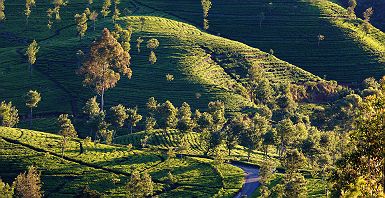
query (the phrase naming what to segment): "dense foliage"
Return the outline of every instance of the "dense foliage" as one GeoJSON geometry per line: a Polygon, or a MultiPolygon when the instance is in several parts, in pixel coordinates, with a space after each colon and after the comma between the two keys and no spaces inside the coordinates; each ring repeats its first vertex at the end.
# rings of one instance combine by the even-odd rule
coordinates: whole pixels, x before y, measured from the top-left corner
{"type": "Polygon", "coordinates": [[[70,195],[80,197],[124,196],[129,197],[232,197],[241,189],[243,181],[242,169],[234,167],[240,163],[258,167],[261,187],[254,193],[263,197],[305,197],[309,196],[344,197],[383,197],[385,189],[384,111],[385,77],[378,81],[372,77],[358,83],[365,77],[383,75],[385,34],[370,24],[378,18],[376,7],[362,7],[365,3],[359,0],[349,0],[344,7],[328,0],[280,1],[247,1],[229,0],[225,2],[206,0],[199,2],[184,0],[176,2],[143,0],[86,2],[55,0],[43,3],[32,0],[0,1],[0,63],[2,91],[0,109],[0,162],[6,164],[0,176],[18,174],[12,186],[0,179],[0,194],[5,196],[34,197],[70,195]],[[58,135],[7,127],[24,126],[29,119],[29,128],[47,128],[58,135]],[[220,37],[221,34],[263,49],[268,53],[241,43],[220,37]],[[275,55],[320,75],[325,75],[321,78],[276,57],[275,55]],[[21,9],[27,20],[20,24],[21,9]],[[203,24],[205,32],[191,24],[203,24]],[[48,18],[48,24],[39,22],[44,17],[48,18]],[[137,50],[130,50],[134,40],[137,50]],[[27,62],[30,72],[24,70],[27,62]],[[188,12],[184,11],[186,6],[192,9],[188,12]],[[99,11],[103,18],[98,19],[99,11]],[[90,22],[94,31],[89,28],[90,22]]]}

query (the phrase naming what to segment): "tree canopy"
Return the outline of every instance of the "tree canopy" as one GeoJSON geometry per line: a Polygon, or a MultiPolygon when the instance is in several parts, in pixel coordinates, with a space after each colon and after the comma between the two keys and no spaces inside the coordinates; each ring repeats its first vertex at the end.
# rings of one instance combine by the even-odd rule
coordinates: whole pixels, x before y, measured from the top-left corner
{"type": "Polygon", "coordinates": [[[120,80],[121,74],[125,76],[130,79],[132,75],[132,71],[130,67],[130,56],[128,52],[124,50],[120,43],[115,39],[106,27],[103,31],[102,37],[92,44],[91,48],[86,60],[83,64],[79,71],[79,74],[83,75],[84,79],[83,84],[89,86],[93,86],[96,92],[102,96],[101,105],[101,109],[104,110],[104,92],[109,89],[115,87],[118,81],[120,80]]]}

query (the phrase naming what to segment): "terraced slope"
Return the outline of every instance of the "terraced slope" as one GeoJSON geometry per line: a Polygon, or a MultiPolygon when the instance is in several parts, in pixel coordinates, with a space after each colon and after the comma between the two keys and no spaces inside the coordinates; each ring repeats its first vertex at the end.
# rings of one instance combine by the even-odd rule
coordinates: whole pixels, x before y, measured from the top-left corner
{"type": "Polygon", "coordinates": [[[243,171],[230,165],[216,165],[210,160],[197,158],[171,159],[165,160],[162,154],[146,150],[130,150],[126,147],[121,147],[98,144],[84,145],[85,153],[79,154],[79,144],[77,140],[68,141],[67,148],[63,159],[61,159],[60,142],[61,137],[52,134],[26,130],[0,127],[0,159],[1,165],[0,176],[9,183],[16,175],[25,170],[27,166],[34,165],[42,171],[42,177],[45,194],[51,197],[73,197],[85,185],[89,185],[91,189],[95,189],[104,193],[109,197],[125,197],[126,191],[124,187],[132,171],[136,170],[149,172],[156,183],[155,188],[156,194],[162,197],[189,195],[196,197],[211,197],[217,195],[231,198],[242,186],[243,180],[243,171]],[[170,170],[177,181],[171,186],[167,181],[167,175],[170,170]]]}
{"type": "MultiPolygon", "coordinates": [[[[195,155],[201,156],[204,154],[204,150],[200,145],[200,140],[199,133],[193,132],[186,133],[182,133],[176,130],[169,130],[165,132],[164,130],[154,130],[152,131],[146,131],[138,132],[133,134],[120,136],[114,139],[114,143],[122,145],[126,145],[131,144],[135,147],[142,147],[142,141],[147,135],[147,144],[153,147],[161,149],[166,150],[170,148],[177,148],[181,141],[185,141],[189,146],[182,152],[189,155],[197,156],[195,155]]],[[[248,156],[247,149],[241,146],[237,146],[236,148],[232,150],[232,156],[228,158],[231,160],[248,161],[247,154],[248,156]]],[[[250,163],[259,164],[263,162],[265,155],[261,152],[256,150],[251,153],[250,163]]],[[[269,155],[274,157],[270,159],[275,160],[275,163],[279,164],[279,161],[275,152],[272,148],[269,155]]],[[[223,147],[222,150],[224,151],[227,149],[223,147]]]]}
{"type": "MultiPolygon", "coordinates": [[[[265,51],[272,49],[278,57],[317,75],[342,82],[360,82],[365,78],[371,76],[379,77],[385,74],[383,54],[377,52],[384,52],[383,48],[377,45],[384,45],[385,34],[375,29],[368,35],[357,32],[353,25],[363,23],[359,21],[346,20],[346,11],[336,4],[325,1],[295,0],[263,0],[259,1],[247,0],[243,1],[233,0],[222,1],[218,0],[213,0],[213,6],[209,14],[210,32],[245,43],[251,46],[259,48],[265,51]],[[318,45],[318,34],[325,35],[325,40],[318,45]],[[370,46],[365,40],[371,40],[378,46],[370,46]],[[260,27],[261,12],[264,16],[260,27]],[[344,23],[337,25],[336,20],[344,23]],[[341,26],[351,26],[346,28],[341,26]]],[[[201,8],[199,2],[191,0],[182,0],[178,1],[164,0],[157,1],[149,0],[142,0],[141,4],[166,12],[175,17],[179,17],[196,25],[201,25],[201,8]]]]}
{"type": "MultiPolygon", "coordinates": [[[[42,176],[44,195],[50,197],[70,197],[76,195],[84,185],[89,185],[93,189],[106,192],[108,194],[115,195],[124,194],[124,188],[119,188],[114,186],[111,182],[114,177],[114,175],[106,171],[97,169],[59,158],[55,156],[36,151],[21,145],[8,142],[0,138],[0,158],[1,166],[0,175],[3,180],[8,183],[13,182],[14,178],[20,173],[26,171],[28,166],[33,165],[37,167],[42,172],[42,176]],[[104,186],[100,184],[105,183],[104,186]]],[[[122,187],[122,183],[118,185],[122,187]]]]}
{"type": "MultiPolygon", "coordinates": [[[[145,25],[143,29],[139,25],[139,17],[121,18],[119,22],[125,25],[125,20],[129,20],[134,29],[131,46],[133,76],[131,80],[122,79],[114,89],[106,91],[106,107],[120,103],[130,107],[137,106],[142,110],[148,98],[153,96],[162,102],[169,98],[177,107],[185,100],[194,108],[206,109],[208,101],[217,100],[224,100],[228,111],[236,111],[253,106],[245,96],[244,89],[242,82],[249,67],[257,64],[263,66],[272,82],[290,81],[296,83],[321,80],[319,78],[286,62],[282,61],[259,50],[237,42],[207,34],[192,26],[184,23],[157,17],[145,17],[145,25]],[[153,37],[159,39],[161,44],[156,51],[158,58],[157,64],[152,65],[147,62],[149,51],[142,44],[142,51],[139,55],[134,48],[136,39],[140,36],[146,40],[153,37]],[[165,77],[168,73],[174,75],[174,81],[168,82],[165,77]],[[197,94],[202,96],[197,98],[197,94]]],[[[73,14],[82,12],[88,5],[84,2],[73,1],[61,9],[62,15],[62,22],[54,22],[54,30],[49,30],[46,26],[47,19],[45,10],[53,6],[44,2],[38,2],[37,7],[33,9],[29,22],[28,28],[20,28],[25,26],[25,20],[20,16],[20,12],[25,8],[22,0],[6,2],[6,12],[7,20],[1,24],[0,33],[0,44],[1,76],[2,92],[0,100],[14,101],[21,114],[27,114],[22,97],[28,89],[36,89],[42,92],[43,101],[35,111],[37,116],[43,118],[36,126],[43,130],[49,130],[40,126],[48,124],[47,118],[55,117],[61,113],[79,114],[86,99],[96,94],[87,87],[82,86],[82,79],[75,74],[80,65],[79,59],[76,54],[79,49],[86,51],[92,40],[99,36],[103,27],[113,28],[110,17],[99,18],[96,24],[96,32],[91,26],[84,39],[80,41],[76,36],[76,28],[73,22],[73,14]],[[33,39],[37,39],[41,47],[32,77],[28,77],[28,66],[23,55],[26,45],[33,39]],[[56,105],[59,100],[61,105],[56,105]]],[[[121,10],[130,9],[136,15],[166,15],[160,11],[155,11],[132,1],[128,1],[121,4],[121,10]]],[[[91,9],[100,9],[100,2],[92,4],[91,9]]]]}
{"type": "MultiPolygon", "coordinates": [[[[383,31],[385,31],[385,11],[384,13],[385,5],[385,1],[380,1],[362,0],[358,0],[357,3],[356,11],[355,11],[357,15],[358,16],[362,18],[363,12],[370,7],[374,8],[374,13],[370,20],[372,24],[383,31]]],[[[332,0],[335,2],[343,6],[344,7],[348,7],[348,0],[332,0]]]]}

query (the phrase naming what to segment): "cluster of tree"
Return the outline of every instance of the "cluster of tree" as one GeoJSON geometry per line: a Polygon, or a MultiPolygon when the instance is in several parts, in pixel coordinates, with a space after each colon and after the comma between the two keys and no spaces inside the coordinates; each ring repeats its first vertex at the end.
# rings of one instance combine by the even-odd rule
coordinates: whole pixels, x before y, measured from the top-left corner
{"type": "MultiPolygon", "coordinates": [[[[3,126],[8,127],[12,127],[16,126],[19,122],[19,116],[18,111],[15,106],[13,106],[11,102],[7,103],[3,100],[0,105],[0,125],[3,126]]],[[[30,124],[30,128],[32,127],[33,109],[36,108],[41,100],[41,96],[39,92],[31,90],[25,95],[25,101],[26,107],[30,109],[29,116],[30,124]]]]}
{"type": "Polygon", "coordinates": [[[61,21],[60,10],[62,6],[66,6],[68,3],[68,1],[62,0],[52,0],[53,8],[48,8],[47,13],[48,18],[48,22],[47,26],[50,30],[52,28],[53,22],[52,17],[53,19],[53,15],[55,16],[55,20],[57,21],[61,21]]]}
{"type": "MultiPolygon", "coordinates": [[[[112,4],[111,0],[104,0],[102,8],[101,13],[104,18],[108,16],[111,13],[110,8],[112,5],[112,4]]],[[[115,23],[115,22],[119,17],[121,14],[121,13],[118,7],[120,3],[120,0],[113,0],[114,6],[114,11],[112,17],[113,22],[115,23]]],[[[89,4],[92,4],[92,2],[89,2],[89,4]]]]}
{"type": "Polygon", "coordinates": [[[294,149],[287,152],[285,156],[281,161],[282,164],[286,170],[282,180],[271,189],[268,188],[269,181],[271,180],[275,171],[275,164],[270,161],[266,160],[262,162],[259,174],[260,174],[260,180],[261,185],[260,189],[261,197],[267,198],[270,197],[307,197],[307,191],[306,184],[307,182],[303,175],[299,172],[300,168],[306,164],[306,159],[303,154],[299,152],[295,149],[294,149]]]}
{"type": "MultiPolygon", "coordinates": [[[[4,101],[1,106],[2,110],[1,117],[2,121],[1,125],[6,126],[13,127],[18,123],[19,119],[17,111],[15,107],[12,107],[11,103],[6,104],[4,101]]],[[[28,60],[29,66],[29,73],[30,79],[32,76],[33,66],[36,62],[37,58],[37,54],[40,48],[36,40],[33,40],[27,48],[25,54],[28,60]]],[[[30,129],[32,125],[32,108],[36,108],[41,99],[40,92],[30,90],[25,97],[26,105],[30,110],[30,129]]],[[[26,0],[25,4],[26,8],[25,13],[27,17],[27,24],[28,22],[28,18],[31,12],[31,7],[35,6],[36,3],[35,0],[26,0]]],[[[4,4],[5,0],[0,0],[0,21],[5,19],[4,11],[5,7],[4,4]]],[[[62,5],[65,3],[60,0],[55,0],[55,5],[58,4],[62,5]]]]}
{"type": "MultiPolygon", "coordinates": [[[[90,8],[86,8],[83,13],[74,15],[74,18],[77,25],[77,31],[80,38],[84,37],[85,33],[87,32],[88,26],[87,22],[90,20],[93,22],[93,29],[95,32],[96,26],[96,22],[98,15],[99,15],[97,11],[91,11],[91,9],[90,8]]],[[[112,5],[111,0],[104,0],[102,8],[101,13],[104,18],[109,15],[111,11],[109,10],[112,5]]],[[[112,18],[114,24],[121,14],[119,9],[118,7],[120,3],[120,0],[113,0],[114,4],[114,12],[112,18]]],[[[131,32],[131,28],[127,26],[127,30],[131,32]]],[[[122,28],[120,26],[120,31],[124,33],[122,28]]],[[[94,1],[89,1],[90,6],[93,2],[94,1]]],[[[131,33],[129,34],[129,40],[131,36],[131,33]]],[[[126,37],[127,33],[122,36],[126,37]]],[[[61,1],[63,0],[58,0],[61,1]]]]}
{"type": "Polygon", "coordinates": [[[33,166],[32,166],[30,167],[29,167],[27,172],[21,173],[18,175],[12,185],[11,185],[4,183],[0,178],[0,196],[2,197],[9,198],[13,197],[26,198],[39,198],[43,197],[43,192],[41,189],[42,184],[39,171],[33,166]]]}
{"type": "MultiPolygon", "coordinates": [[[[114,36],[119,42],[122,46],[125,51],[130,52],[131,48],[130,41],[131,41],[132,31],[132,27],[129,25],[127,25],[125,29],[122,28],[119,24],[115,24],[115,29],[112,33],[114,36]]],[[[128,22],[126,23],[128,24],[128,22]]]]}
{"type": "Polygon", "coordinates": [[[148,115],[146,119],[146,129],[149,130],[153,129],[157,127],[165,129],[178,129],[182,132],[186,132],[202,130],[209,128],[214,127],[214,119],[218,120],[217,123],[218,125],[219,120],[224,119],[224,106],[222,102],[211,102],[209,105],[209,112],[202,113],[198,110],[196,110],[193,117],[190,105],[188,103],[184,102],[180,108],[177,108],[168,100],[162,104],[158,104],[158,102],[152,97],[148,99],[147,107],[148,115]],[[216,111],[212,109],[217,105],[221,107],[216,111]],[[223,114],[217,113],[219,114],[213,114],[218,111],[222,111],[223,114]],[[205,118],[209,123],[207,124],[204,122],[205,118]]]}
{"type": "MultiPolygon", "coordinates": [[[[91,9],[90,8],[86,8],[83,13],[79,14],[75,14],[74,18],[77,25],[77,32],[80,39],[81,40],[83,36],[84,38],[86,31],[87,33],[88,25],[87,23],[89,19],[90,20],[93,22],[93,29],[95,32],[96,28],[96,22],[98,15],[99,15],[97,11],[91,11],[91,9]]],[[[117,11],[117,5],[115,5],[117,11]]],[[[118,18],[117,16],[116,18],[118,18]]]]}
{"type": "Polygon", "coordinates": [[[382,25],[385,21],[384,22],[384,17],[385,15],[383,11],[385,8],[385,2],[383,1],[362,0],[341,0],[340,2],[345,6],[349,9],[348,10],[351,14],[355,13],[359,16],[365,19],[364,15],[365,11],[366,10],[370,9],[371,10],[376,10],[376,12],[373,16],[373,22],[378,28],[383,30],[383,26],[382,25]]]}
{"type": "MultiPolygon", "coordinates": [[[[166,130],[171,129],[178,129],[181,133],[196,132],[200,133],[200,140],[201,146],[205,151],[206,156],[210,151],[212,152],[221,143],[220,132],[226,123],[225,112],[225,108],[224,103],[220,101],[210,102],[208,105],[208,112],[201,112],[197,109],[193,114],[189,104],[185,102],[182,104],[180,108],[177,108],[169,101],[159,104],[152,96],[147,103],[147,110],[148,114],[146,118],[146,130],[151,130],[157,128],[161,128],[166,130]]],[[[186,141],[182,136],[179,140],[180,147],[186,149],[188,146],[186,141]]]]}
{"type": "MultiPolygon", "coordinates": [[[[230,150],[235,145],[239,144],[247,148],[250,157],[252,151],[256,149],[264,151],[268,162],[268,156],[269,146],[275,146],[277,152],[287,172],[281,184],[276,186],[271,192],[267,187],[267,183],[263,184],[262,190],[266,197],[274,195],[279,197],[283,195],[290,197],[300,197],[305,195],[306,191],[304,178],[298,171],[299,168],[304,166],[309,167],[317,174],[323,178],[323,182],[326,182],[326,178],[330,175],[331,169],[339,158],[347,151],[348,147],[347,133],[353,126],[353,120],[355,116],[356,109],[362,100],[360,96],[352,93],[352,90],[344,88],[333,82],[326,82],[310,83],[302,85],[278,84],[272,84],[265,77],[263,70],[259,67],[253,67],[249,69],[249,80],[247,86],[248,93],[250,100],[258,105],[255,113],[241,114],[233,118],[229,125],[230,130],[222,136],[226,146],[230,150]],[[317,113],[317,109],[313,109],[314,114],[309,114],[300,109],[296,101],[305,101],[308,100],[329,101],[334,103],[330,106],[334,109],[326,112],[333,112],[333,114],[321,116],[317,114],[326,110],[324,109],[317,113]],[[313,121],[319,121],[335,123],[332,128],[321,128],[328,130],[321,131],[313,125],[313,121]],[[284,161],[294,156],[297,158],[289,163],[284,161]],[[301,161],[301,166],[295,163],[301,161]],[[297,168],[289,167],[294,164],[297,168]],[[336,123],[338,120],[342,122],[336,123]]],[[[328,186],[326,185],[325,193],[329,192],[328,186]]],[[[265,169],[272,170],[271,165],[265,169]]],[[[376,84],[371,82],[367,84],[376,84]]],[[[372,91],[363,91],[367,93],[372,91]]]]}
{"type": "Polygon", "coordinates": [[[356,112],[352,129],[347,132],[349,142],[349,146],[342,158],[340,158],[336,164],[337,168],[333,173],[331,180],[333,182],[336,195],[365,197],[383,197],[385,192],[385,164],[384,136],[385,138],[384,130],[385,126],[383,121],[385,114],[384,96],[385,92],[385,77],[378,82],[371,77],[363,82],[365,88],[362,92],[366,97],[362,100],[358,101],[358,106],[356,112]]]}
{"type": "MultiPolygon", "coordinates": [[[[355,92],[351,90],[343,97],[333,102],[331,105],[319,110],[314,109],[313,121],[322,121],[319,128],[327,131],[318,133],[311,129],[307,138],[300,144],[295,144],[290,147],[297,148],[308,160],[308,164],[313,170],[317,170],[323,179],[327,177],[333,186],[332,196],[355,197],[380,197],[384,196],[385,177],[385,169],[383,143],[383,125],[384,109],[385,77],[378,82],[373,78],[369,78],[364,80],[361,88],[355,92]]],[[[329,185],[325,191],[327,195],[329,191],[329,185]]]]}
{"type": "Polygon", "coordinates": [[[99,104],[96,99],[96,97],[92,97],[94,98],[89,99],[83,109],[83,113],[87,115],[88,119],[87,123],[90,128],[90,135],[94,137],[94,139],[98,139],[98,137],[102,137],[107,143],[111,143],[115,135],[115,132],[120,129],[125,125],[127,125],[132,133],[133,127],[135,127],[138,122],[142,120],[142,116],[138,112],[138,108],[127,108],[120,104],[116,106],[113,106],[109,109],[108,114],[104,111],[100,109],[99,104]]]}
{"type": "MultiPolygon", "coordinates": [[[[131,47],[130,44],[132,30],[129,26],[124,30],[120,25],[116,24],[115,29],[112,33],[107,29],[103,29],[103,34],[101,38],[92,44],[90,51],[78,73],[85,78],[83,82],[85,86],[93,86],[95,90],[101,97],[101,111],[104,115],[104,95],[105,91],[116,86],[117,83],[120,79],[121,74],[131,78],[132,74],[132,70],[130,68],[130,56],[129,52],[131,47]]],[[[151,52],[149,60],[153,65],[156,61],[156,57],[154,51],[159,45],[159,40],[152,38],[147,43],[147,48],[151,49],[151,52]]],[[[93,113],[90,117],[96,118],[93,113]]],[[[140,50],[140,44],[138,44],[138,50],[140,50]]]]}
{"type": "MultiPolygon", "coordinates": [[[[364,22],[363,21],[362,26],[363,30],[367,33],[370,33],[370,20],[374,13],[374,11],[373,7],[368,7],[362,14],[362,18],[363,16],[364,22]]],[[[349,0],[347,4],[348,4],[348,8],[347,9],[349,13],[350,17],[355,18],[356,18],[357,12],[356,14],[355,10],[357,6],[357,0],[349,0]]]]}

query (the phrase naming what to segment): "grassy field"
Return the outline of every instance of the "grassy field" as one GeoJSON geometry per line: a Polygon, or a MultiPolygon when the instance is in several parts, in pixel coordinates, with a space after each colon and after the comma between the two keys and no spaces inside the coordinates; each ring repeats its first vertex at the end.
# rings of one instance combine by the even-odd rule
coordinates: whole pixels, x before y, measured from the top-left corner
{"type": "Polygon", "coordinates": [[[174,196],[179,197],[189,194],[195,197],[211,197],[217,194],[225,195],[230,197],[242,187],[243,179],[243,171],[229,164],[217,165],[212,160],[206,159],[187,157],[183,159],[174,158],[166,160],[164,154],[149,150],[130,150],[126,147],[111,146],[91,143],[89,146],[85,146],[86,152],[82,154],[79,153],[79,143],[74,140],[69,141],[64,159],[62,159],[59,145],[60,137],[52,134],[20,129],[0,128],[0,162],[7,165],[0,172],[1,177],[9,183],[16,175],[25,170],[28,165],[36,165],[42,172],[45,194],[54,197],[66,196],[71,197],[79,191],[84,185],[88,185],[93,189],[103,192],[110,197],[120,197],[125,195],[124,186],[130,174],[134,170],[149,172],[156,183],[156,194],[162,197],[174,196]],[[172,172],[177,182],[170,187],[166,180],[168,172],[172,172]],[[121,180],[116,184],[111,181],[116,178],[121,180]]]}
{"type": "MultiPolygon", "coordinates": [[[[338,5],[325,0],[321,1],[299,0],[268,0],[256,1],[248,0],[244,1],[232,0],[225,1],[213,0],[213,6],[209,14],[210,32],[232,39],[243,42],[251,46],[259,48],[265,51],[274,50],[277,57],[287,61],[319,76],[343,82],[361,82],[364,78],[372,76],[379,77],[385,74],[383,56],[384,34],[373,27],[371,33],[367,35],[359,31],[355,25],[363,22],[359,20],[353,21],[346,19],[346,11],[338,5]],[[318,45],[318,34],[325,35],[325,40],[318,45]],[[261,13],[265,13],[260,27],[261,13]]],[[[144,0],[139,3],[166,12],[175,17],[179,17],[201,27],[202,15],[200,4],[191,0],[183,0],[176,2],[169,0],[154,1],[150,0],[144,0]]]]}
{"type": "MultiPolygon", "coordinates": [[[[362,20],[348,20],[346,10],[336,4],[326,1],[294,0],[277,0],[247,1],[229,0],[225,1],[213,0],[213,8],[209,13],[210,27],[208,33],[201,30],[202,13],[200,3],[192,0],[171,1],[167,0],[127,0],[119,6],[124,15],[116,21],[124,27],[129,26],[133,28],[131,56],[132,79],[122,79],[114,89],[108,90],[105,96],[107,108],[120,103],[128,107],[138,106],[141,114],[145,115],[145,105],[149,97],[155,97],[160,103],[170,99],[177,107],[186,101],[195,109],[207,110],[208,101],[223,100],[229,114],[255,107],[246,94],[245,82],[248,68],[258,65],[265,71],[264,75],[272,84],[285,83],[299,84],[323,81],[319,76],[345,83],[354,83],[370,76],[380,77],[384,74],[385,50],[385,34],[371,26],[369,34],[362,31],[362,20]],[[160,47],[155,50],[158,59],[155,65],[148,62],[149,51],[145,46],[146,41],[154,37],[160,41],[160,47]],[[139,53],[135,47],[138,36],[145,40],[139,53]],[[326,38],[318,44],[317,37],[320,33],[326,38]],[[167,74],[172,74],[175,80],[167,81],[167,74]],[[272,48],[274,55],[267,53],[272,48]]],[[[37,2],[27,25],[23,14],[24,0],[6,1],[6,21],[0,23],[0,100],[12,101],[20,111],[22,119],[18,127],[27,128],[25,116],[28,111],[25,107],[23,96],[30,88],[42,92],[43,100],[35,110],[34,128],[48,133],[19,129],[0,128],[0,161],[8,166],[0,175],[8,182],[32,163],[42,171],[46,194],[53,197],[72,196],[85,184],[112,197],[125,196],[124,185],[134,169],[149,172],[156,183],[156,195],[163,197],[231,197],[241,188],[243,181],[243,171],[228,164],[216,164],[213,160],[202,157],[202,150],[199,145],[199,133],[189,133],[185,135],[190,146],[184,159],[175,158],[167,159],[165,149],[178,146],[179,132],[155,130],[118,137],[115,141],[118,145],[90,144],[83,155],[79,153],[79,140],[71,140],[65,153],[65,158],[61,160],[60,137],[49,133],[57,131],[56,118],[60,113],[74,114],[74,123],[82,137],[89,133],[80,114],[85,101],[96,94],[91,88],[82,86],[82,79],[75,73],[81,65],[77,50],[87,51],[92,41],[99,37],[103,27],[114,28],[110,17],[99,17],[94,32],[91,21],[85,37],[80,40],[77,36],[73,16],[88,7],[92,10],[101,10],[101,1],[88,6],[86,1],[74,0],[61,9],[62,21],[55,21],[52,30],[47,29],[46,10],[53,6],[46,2],[37,2]],[[41,48],[31,78],[28,73],[28,65],[23,52],[32,39],[37,39],[41,48]],[[141,140],[148,134],[150,148],[139,150],[141,140]],[[171,185],[167,182],[168,171],[175,176],[177,182],[171,185]],[[111,183],[116,177],[122,180],[116,184],[111,183]],[[128,144],[134,145],[135,149],[126,148],[128,144]]],[[[318,179],[308,179],[309,195],[322,196],[322,185],[318,179]]],[[[247,161],[247,153],[243,147],[237,146],[227,160],[247,161]]],[[[258,165],[263,161],[263,153],[253,150],[250,163],[258,165]]],[[[279,160],[271,149],[271,158],[279,167],[279,160]]]]}
{"type": "MultiPolygon", "coordinates": [[[[112,182],[114,175],[104,170],[96,169],[60,158],[46,153],[38,152],[18,144],[10,143],[0,138],[0,158],[2,166],[0,173],[2,179],[6,182],[11,183],[18,174],[25,171],[29,165],[35,165],[42,173],[42,178],[44,194],[49,197],[71,197],[80,191],[81,188],[85,185],[90,185],[91,189],[96,189],[110,195],[124,195],[124,183],[115,186],[112,182]]],[[[126,178],[122,177],[122,182],[126,181],[126,178]]],[[[115,175],[119,178],[121,176],[115,175]]]]}
{"type": "MultiPolygon", "coordinates": [[[[130,107],[139,106],[141,114],[148,98],[153,96],[161,102],[171,100],[177,107],[186,100],[194,109],[199,108],[205,110],[209,101],[216,100],[224,100],[228,112],[237,111],[254,106],[245,96],[243,82],[248,68],[253,65],[260,65],[265,69],[267,77],[274,83],[286,81],[297,83],[322,80],[320,78],[266,53],[241,43],[208,34],[193,26],[188,24],[155,16],[171,17],[163,12],[154,10],[133,1],[128,1],[121,4],[121,10],[128,9],[132,11],[132,15],[154,15],[145,17],[145,25],[141,28],[139,16],[123,17],[118,22],[125,26],[127,20],[134,29],[131,45],[132,64],[133,76],[131,80],[123,79],[119,82],[116,88],[107,91],[105,98],[107,107],[121,103],[130,107]],[[143,39],[156,38],[160,41],[160,46],[156,51],[158,58],[157,64],[152,65],[147,61],[149,52],[143,43],[141,54],[137,53],[135,48],[136,40],[140,35],[143,39]],[[169,83],[166,79],[167,74],[173,74],[175,79],[169,83]],[[197,94],[201,95],[198,100],[197,94]]],[[[54,23],[53,30],[49,30],[46,26],[47,20],[45,10],[53,6],[47,3],[39,2],[33,10],[27,27],[21,12],[24,8],[22,0],[6,2],[6,12],[7,20],[0,24],[0,44],[1,76],[2,92],[0,100],[12,101],[24,116],[27,112],[22,97],[28,89],[36,89],[42,92],[42,101],[34,111],[37,118],[34,129],[48,131],[54,128],[52,120],[61,113],[79,114],[86,100],[96,94],[90,88],[82,86],[82,78],[76,75],[76,71],[80,66],[80,62],[76,53],[79,49],[86,51],[92,40],[99,36],[102,28],[106,27],[113,29],[110,17],[105,18],[99,17],[94,32],[89,21],[89,29],[85,38],[80,41],[76,34],[76,28],[73,21],[73,14],[82,12],[88,5],[83,2],[74,1],[62,8],[61,21],[54,23]],[[37,58],[32,77],[28,77],[28,67],[26,59],[23,55],[26,47],[32,39],[36,39],[41,47],[37,58]],[[56,105],[59,100],[61,105],[56,105]]],[[[99,3],[93,3],[90,10],[101,8],[99,3]]],[[[26,125],[21,123],[21,128],[26,125]]]]}

